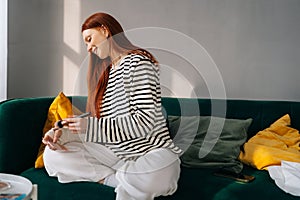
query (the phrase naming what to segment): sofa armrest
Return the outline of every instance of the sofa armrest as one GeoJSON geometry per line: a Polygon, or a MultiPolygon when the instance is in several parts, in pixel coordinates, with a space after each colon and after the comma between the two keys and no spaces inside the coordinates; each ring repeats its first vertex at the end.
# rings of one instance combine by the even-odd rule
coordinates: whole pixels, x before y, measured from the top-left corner
{"type": "Polygon", "coordinates": [[[0,172],[18,174],[30,167],[33,167],[36,159],[39,147],[41,143],[43,133],[42,132],[45,122],[50,104],[51,104],[54,98],[50,97],[41,97],[39,98],[33,98],[13,99],[1,102],[0,105],[0,172]]]}

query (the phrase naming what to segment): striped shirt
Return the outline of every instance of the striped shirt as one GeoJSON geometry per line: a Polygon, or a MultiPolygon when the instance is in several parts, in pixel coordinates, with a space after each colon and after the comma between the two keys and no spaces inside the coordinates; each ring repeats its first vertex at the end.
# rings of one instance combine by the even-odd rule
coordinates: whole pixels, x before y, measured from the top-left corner
{"type": "Polygon", "coordinates": [[[159,68],[152,63],[148,58],[141,55],[133,54],[129,54],[123,58],[117,68],[111,68],[107,87],[102,101],[100,119],[93,117],[88,117],[88,123],[87,132],[85,140],[88,142],[94,142],[103,144],[113,151],[119,158],[126,160],[134,160],[143,155],[151,150],[158,148],[167,148],[178,154],[182,151],[173,143],[168,130],[165,119],[162,113],[161,98],[161,92],[159,80],[159,68]]]}

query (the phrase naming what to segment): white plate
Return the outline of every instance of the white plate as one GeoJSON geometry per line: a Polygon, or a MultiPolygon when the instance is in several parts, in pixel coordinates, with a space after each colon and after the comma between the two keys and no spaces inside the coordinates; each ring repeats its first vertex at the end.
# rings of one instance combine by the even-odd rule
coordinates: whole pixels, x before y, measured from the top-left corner
{"type": "Polygon", "coordinates": [[[28,198],[32,190],[32,182],[27,179],[21,176],[14,175],[10,174],[0,173],[0,182],[8,183],[9,187],[0,189],[0,193],[17,193],[26,194],[26,195],[28,198]]]}

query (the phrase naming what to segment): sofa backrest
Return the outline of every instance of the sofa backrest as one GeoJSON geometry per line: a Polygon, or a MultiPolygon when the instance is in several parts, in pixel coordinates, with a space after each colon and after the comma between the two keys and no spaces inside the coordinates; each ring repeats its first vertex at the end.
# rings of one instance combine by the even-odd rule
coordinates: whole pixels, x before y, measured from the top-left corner
{"type": "Polygon", "coordinates": [[[209,99],[175,98],[170,98],[166,97],[162,99],[162,104],[167,115],[190,115],[213,116],[230,118],[237,119],[243,119],[252,118],[253,121],[248,131],[248,139],[254,135],[259,131],[264,129],[268,127],[275,121],[284,115],[289,114],[291,118],[291,126],[296,129],[300,130],[300,102],[282,101],[253,100],[213,100],[209,99]]]}
{"type": "Polygon", "coordinates": [[[30,167],[34,166],[34,162],[36,158],[38,150],[42,140],[42,132],[47,116],[48,109],[54,98],[37,98],[15,99],[8,100],[0,103],[0,172],[17,174],[30,167]]]}

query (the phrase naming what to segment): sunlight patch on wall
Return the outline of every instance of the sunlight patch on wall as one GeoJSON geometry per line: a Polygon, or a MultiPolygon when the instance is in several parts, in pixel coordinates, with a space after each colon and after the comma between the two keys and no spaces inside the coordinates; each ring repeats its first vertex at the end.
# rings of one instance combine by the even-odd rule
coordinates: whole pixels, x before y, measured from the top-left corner
{"type": "Polygon", "coordinates": [[[170,66],[161,64],[160,67],[160,73],[164,78],[160,80],[161,87],[163,96],[176,97],[196,97],[193,90],[193,86],[187,78],[183,76],[180,72],[170,66]]]}
{"type": "Polygon", "coordinates": [[[75,81],[80,66],[75,63],[75,61],[72,61],[72,55],[79,55],[80,51],[80,44],[81,40],[79,32],[80,30],[80,6],[81,8],[80,0],[64,0],[64,18],[63,31],[64,51],[65,53],[63,57],[63,90],[66,94],[71,95],[73,94],[75,81]]]}
{"type": "Polygon", "coordinates": [[[80,36],[79,31],[80,33],[80,1],[78,0],[65,0],[64,3],[64,29],[63,33],[64,43],[77,53],[80,53],[80,43],[81,41],[79,37],[80,36]]]}
{"type": "Polygon", "coordinates": [[[67,95],[73,95],[74,91],[74,87],[76,79],[79,69],[79,67],[73,62],[68,57],[64,56],[63,61],[63,75],[64,73],[63,82],[63,92],[67,95]]]}

